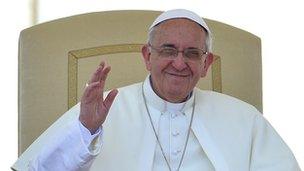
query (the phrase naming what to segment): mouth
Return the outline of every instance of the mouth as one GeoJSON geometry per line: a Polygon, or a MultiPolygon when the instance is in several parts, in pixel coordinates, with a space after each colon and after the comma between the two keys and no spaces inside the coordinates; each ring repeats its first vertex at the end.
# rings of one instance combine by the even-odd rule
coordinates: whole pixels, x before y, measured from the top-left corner
{"type": "Polygon", "coordinates": [[[167,72],[167,74],[172,76],[179,77],[187,77],[190,75],[188,74],[172,73],[168,72],[167,72]]]}

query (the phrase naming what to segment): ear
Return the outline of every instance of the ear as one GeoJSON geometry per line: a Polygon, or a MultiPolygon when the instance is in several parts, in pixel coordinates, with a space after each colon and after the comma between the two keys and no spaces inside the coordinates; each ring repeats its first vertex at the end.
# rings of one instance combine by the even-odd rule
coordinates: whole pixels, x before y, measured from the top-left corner
{"type": "Polygon", "coordinates": [[[214,57],[215,56],[211,53],[208,53],[207,57],[205,58],[204,65],[202,72],[201,77],[205,77],[207,73],[208,69],[211,65],[213,61],[214,57]]]}
{"type": "Polygon", "coordinates": [[[142,56],[144,60],[145,65],[147,70],[150,71],[151,69],[151,64],[150,60],[151,52],[150,52],[148,44],[145,44],[142,48],[142,56]]]}

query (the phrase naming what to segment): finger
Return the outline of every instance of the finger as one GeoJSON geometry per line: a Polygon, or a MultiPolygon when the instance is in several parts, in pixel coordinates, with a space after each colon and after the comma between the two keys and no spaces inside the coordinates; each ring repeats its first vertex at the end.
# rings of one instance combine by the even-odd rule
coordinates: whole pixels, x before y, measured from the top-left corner
{"type": "Polygon", "coordinates": [[[95,72],[92,76],[91,81],[89,82],[94,82],[98,81],[105,80],[109,71],[110,71],[111,67],[106,65],[105,63],[104,66],[100,66],[95,72]]]}
{"type": "Polygon", "coordinates": [[[95,82],[90,84],[86,87],[81,100],[83,102],[88,103],[97,98],[101,98],[100,82],[95,82]]]}
{"type": "Polygon", "coordinates": [[[102,61],[99,66],[101,70],[100,69],[98,73],[97,71],[97,80],[95,81],[99,81],[103,79],[104,80],[105,80],[104,77],[106,77],[106,76],[110,70],[110,66],[106,64],[108,63],[104,62],[106,61],[102,61]]]}
{"type": "Polygon", "coordinates": [[[100,80],[106,80],[107,76],[111,69],[111,66],[106,66],[102,69],[104,70],[100,73],[100,80]]]}
{"type": "MultiPolygon", "coordinates": [[[[102,72],[101,73],[99,82],[100,82],[101,91],[103,92],[104,90],[106,80],[109,72],[110,72],[111,68],[110,66],[106,66],[102,72]]],[[[102,100],[103,98],[103,93],[102,95],[102,100]]]]}
{"type": "Polygon", "coordinates": [[[91,77],[90,82],[90,83],[94,82],[99,81],[102,76],[102,72],[106,66],[107,66],[105,61],[101,61],[101,62],[96,70],[91,77]]]}
{"type": "Polygon", "coordinates": [[[102,61],[99,66],[96,70],[91,77],[90,81],[88,82],[91,83],[96,82],[100,80],[100,76],[102,71],[103,71],[105,64],[105,63],[106,62],[102,61]]]}
{"type": "Polygon", "coordinates": [[[103,104],[99,105],[101,108],[100,110],[104,113],[108,113],[109,110],[111,106],[112,105],[115,98],[118,93],[118,90],[116,89],[111,90],[110,92],[102,103],[103,104]]]}
{"type": "Polygon", "coordinates": [[[105,61],[102,60],[99,65],[100,66],[104,66],[105,65],[105,61]]]}

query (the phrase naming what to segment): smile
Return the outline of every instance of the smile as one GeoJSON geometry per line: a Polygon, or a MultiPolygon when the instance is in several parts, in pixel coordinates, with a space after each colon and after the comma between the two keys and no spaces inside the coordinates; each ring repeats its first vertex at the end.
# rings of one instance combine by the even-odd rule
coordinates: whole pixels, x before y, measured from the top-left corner
{"type": "Polygon", "coordinates": [[[168,73],[167,71],[167,74],[178,77],[188,77],[189,75],[188,74],[184,74],[172,73],[168,73]]]}

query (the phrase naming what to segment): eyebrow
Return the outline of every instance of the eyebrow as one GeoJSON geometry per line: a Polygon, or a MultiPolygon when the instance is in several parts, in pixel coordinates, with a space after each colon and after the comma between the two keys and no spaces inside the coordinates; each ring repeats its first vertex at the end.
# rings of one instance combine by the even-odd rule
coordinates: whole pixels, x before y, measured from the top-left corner
{"type": "MultiPolygon", "coordinates": [[[[161,47],[165,47],[166,48],[167,47],[174,48],[178,49],[177,48],[174,44],[167,43],[163,43],[165,44],[161,45],[161,47]]],[[[200,48],[194,47],[189,47],[186,49],[198,49],[200,48]]]]}
{"type": "Polygon", "coordinates": [[[173,44],[166,43],[160,46],[163,47],[170,47],[175,48],[177,47],[173,44]]]}

